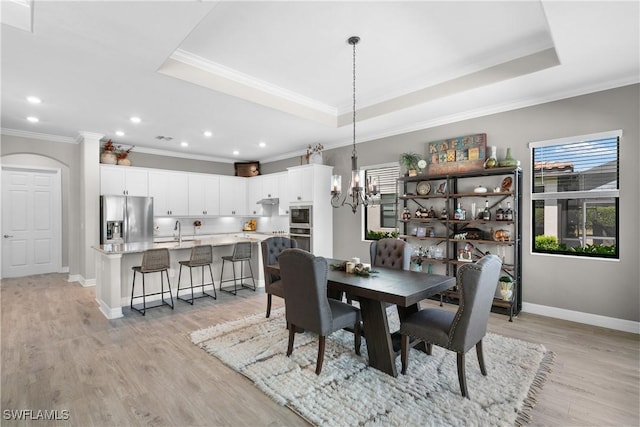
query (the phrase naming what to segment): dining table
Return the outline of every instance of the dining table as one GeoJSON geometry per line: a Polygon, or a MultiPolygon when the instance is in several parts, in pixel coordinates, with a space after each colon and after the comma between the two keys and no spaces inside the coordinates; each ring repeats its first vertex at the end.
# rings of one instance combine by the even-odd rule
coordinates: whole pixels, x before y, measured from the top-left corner
{"type": "MultiPolygon", "coordinates": [[[[395,360],[400,350],[400,334],[396,331],[390,331],[386,307],[391,304],[396,306],[400,321],[420,309],[419,302],[453,287],[457,279],[451,276],[377,267],[372,267],[373,274],[365,275],[347,273],[344,269],[331,267],[337,265],[343,265],[342,260],[327,259],[329,266],[327,280],[327,293],[331,297],[340,299],[344,293],[359,302],[370,366],[395,377],[397,376],[395,360]]],[[[279,265],[273,264],[266,267],[269,272],[280,275],[279,265]]]]}

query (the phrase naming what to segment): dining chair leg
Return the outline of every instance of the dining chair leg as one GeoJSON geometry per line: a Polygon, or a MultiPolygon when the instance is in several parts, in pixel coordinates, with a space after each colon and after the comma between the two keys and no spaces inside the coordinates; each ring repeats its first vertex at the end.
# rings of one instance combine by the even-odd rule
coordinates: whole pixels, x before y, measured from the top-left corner
{"type": "Polygon", "coordinates": [[[285,355],[289,356],[292,354],[294,342],[295,337],[296,329],[295,325],[291,324],[289,324],[289,338],[288,343],[287,354],[285,355]]]}
{"type": "Polygon", "coordinates": [[[427,355],[431,355],[432,354],[432,350],[433,346],[431,343],[425,343],[426,345],[426,353],[427,355]]]}
{"type": "Polygon", "coordinates": [[[476,345],[476,350],[479,363],[481,372],[483,376],[487,376],[487,373],[484,361],[483,355],[483,351],[482,340],[480,340],[476,345]]]}
{"type": "Polygon", "coordinates": [[[469,398],[466,382],[465,371],[465,356],[464,352],[458,352],[457,355],[457,364],[459,381],[461,392],[463,397],[469,398]]]}
{"type": "Polygon", "coordinates": [[[361,325],[360,316],[358,316],[358,318],[354,326],[354,339],[355,351],[356,355],[360,356],[361,354],[361,325]]]}
{"type": "Polygon", "coordinates": [[[266,318],[269,318],[270,316],[272,300],[272,296],[271,294],[267,294],[267,305],[266,318]]]}
{"type": "Polygon", "coordinates": [[[319,339],[319,343],[317,360],[316,369],[315,373],[318,375],[320,374],[322,369],[324,356],[325,348],[326,337],[324,336],[320,336],[319,339]]]}
{"type": "Polygon", "coordinates": [[[401,373],[405,376],[407,371],[408,365],[409,341],[409,336],[407,335],[401,335],[401,365],[402,363],[401,373]]]}

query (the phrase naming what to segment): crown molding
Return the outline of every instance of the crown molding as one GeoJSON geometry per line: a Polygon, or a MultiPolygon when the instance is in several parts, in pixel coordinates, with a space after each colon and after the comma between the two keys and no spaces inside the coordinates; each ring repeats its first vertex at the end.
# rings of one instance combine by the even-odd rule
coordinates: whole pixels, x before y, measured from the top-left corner
{"type": "Polygon", "coordinates": [[[51,142],[78,144],[79,142],[76,137],[67,137],[56,135],[39,133],[35,132],[14,129],[6,128],[1,128],[0,133],[3,135],[14,136],[33,139],[43,140],[51,142]]]}
{"type": "Polygon", "coordinates": [[[165,150],[136,146],[135,152],[162,156],[169,157],[173,157],[197,160],[209,161],[232,164],[238,161],[244,161],[241,159],[231,159],[219,157],[197,154],[186,153],[174,151],[165,150]]]}
{"type": "Polygon", "coordinates": [[[268,94],[306,107],[336,117],[339,111],[334,107],[292,91],[270,83],[204,58],[189,52],[178,48],[169,58],[205,71],[209,73],[234,82],[268,94]]]}

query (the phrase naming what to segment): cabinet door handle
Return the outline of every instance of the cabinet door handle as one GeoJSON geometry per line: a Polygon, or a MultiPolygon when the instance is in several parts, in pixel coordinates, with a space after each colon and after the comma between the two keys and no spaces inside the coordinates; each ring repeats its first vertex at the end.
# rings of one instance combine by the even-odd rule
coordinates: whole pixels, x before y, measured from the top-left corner
{"type": "Polygon", "coordinates": [[[297,196],[297,200],[301,200],[301,196],[297,196]]]}
{"type": "Polygon", "coordinates": [[[7,238],[11,238],[15,237],[12,235],[8,235],[6,234],[2,237],[7,238]]]}

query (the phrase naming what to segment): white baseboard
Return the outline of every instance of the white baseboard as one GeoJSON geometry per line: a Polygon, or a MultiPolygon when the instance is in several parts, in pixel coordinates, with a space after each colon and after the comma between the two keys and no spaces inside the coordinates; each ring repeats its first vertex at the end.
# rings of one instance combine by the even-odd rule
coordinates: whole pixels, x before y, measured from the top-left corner
{"type": "Polygon", "coordinates": [[[596,326],[632,333],[640,334],[640,322],[626,320],[588,313],[580,312],[553,307],[523,302],[522,311],[529,313],[586,324],[596,326]]]}
{"type": "Polygon", "coordinates": [[[96,300],[98,303],[100,311],[101,311],[106,318],[111,320],[123,317],[122,307],[112,308],[110,308],[102,301],[96,298],[96,300]]]}
{"type": "Polygon", "coordinates": [[[69,275],[67,280],[70,282],[76,282],[80,283],[81,286],[85,287],[89,287],[96,286],[96,279],[85,279],[83,276],[79,275],[69,275]]]}

